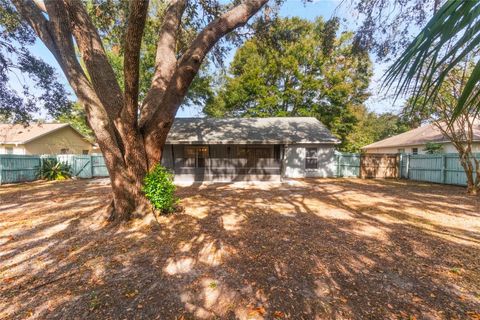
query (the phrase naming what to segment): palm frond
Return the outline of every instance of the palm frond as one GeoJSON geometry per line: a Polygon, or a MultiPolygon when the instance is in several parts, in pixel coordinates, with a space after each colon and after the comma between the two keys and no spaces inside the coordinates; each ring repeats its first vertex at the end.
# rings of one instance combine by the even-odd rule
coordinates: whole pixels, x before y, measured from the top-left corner
{"type": "Polygon", "coordinates": [[[479,58],[471,56],[480,49],[480,0],[448,0],[430,20],[399,58],[386,72],[384,78],[384,87],[388,90],[394,88],[394,93],[396,97],[412,92],[414,104],[420,102],[425,105],[432,102],[436,98],[442,84],[449,72],[467,59],[474,59],[477,64],[466,83],[464,87],[460,98],[457,103],[455,116],[464,110],[472,108],[480,110],[480,103],[478,97],[478,87],[480,83],[480,73],[479,58]]]}

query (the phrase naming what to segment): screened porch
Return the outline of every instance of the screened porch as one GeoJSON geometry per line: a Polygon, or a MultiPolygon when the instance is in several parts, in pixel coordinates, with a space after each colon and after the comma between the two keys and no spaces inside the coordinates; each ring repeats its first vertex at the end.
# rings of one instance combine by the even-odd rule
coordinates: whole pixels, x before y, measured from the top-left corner
{"type": "Polygon", "coordinates": [[[282,145],[166,145],[162,161],[165,166],[173,169],[176,175],[189,175],[196,180],[221,179],[230,180],[241,179],[247,175],[253,175],[257,179],[264,180],[272,178],[272,176],[280,176],[281,170],[281,162],[283,151],[282,145]]]}

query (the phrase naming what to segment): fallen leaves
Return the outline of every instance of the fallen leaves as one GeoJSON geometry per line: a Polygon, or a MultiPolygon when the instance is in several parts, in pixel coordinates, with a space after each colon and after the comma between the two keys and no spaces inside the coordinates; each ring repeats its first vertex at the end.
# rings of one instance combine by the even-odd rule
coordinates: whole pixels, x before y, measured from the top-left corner
{"type": "MultiPolygon", "coordinates": [[[[228,185],[179,188],[185,213],[160,220],[161,229],[143,228],[99,229],[94,219],[110,199],[108,185],[100,191],[90,188],[86,180],[61,184],[63,200],[52,204],[31,190],[21,199],[14,193],[2,199],[11,208],[9,213],[0,215],[0,230],[2,250],[0,273],[0,319],[59,318],[66,312],[74,318],[131,319],[135,313],[140,318],[154,314],[159,319],[196,319],[196,311],[222,318],[241,313],[245,319],[355,318],[357,311],[359,318],[369,319],[386,318],[409,320],[422,319],[424,310],[435,318],[480,320],[478,309],[480,275],[477,245],[468,239],[473,237],[467,226],[475,224],[477,216],[465,217],[478,203],[450,187],[444,187],[445,195],[432,188],[419,190],[417,186],[387,181],[312,180],[295,189],[287,187],[259,190],[256,185],[241,190],[228,185]],[[165,260],[190,257],[194,269],[171,277],[164,272],[165,260]],[[442,230],[470,242],[468,246],[425,230],[425,219],[436,219],[442,230]],[[220,225],[225,214],[240,214],[246,218],[236,224],[237,232],[228,232],[220,225]],[[351,232],[360,225],[380,227],[389,235],[387,240],[377,238],[375,234],[359,234],[351,232]],[[227,248],[220,264],[212,266],[210,259],[199,260],[199,251],[210,257],[220,249],[227,248]],[[465,222],[461,227],[448,225],[460,216],[465,222]],[[356,219],[340,219],[348,213],[356,219]],[[440,221],[441,215],[451,220],[440,221]],[[416,220],[423,213],[430,215],[416,220]],[[207,307],[205,297],[210,299],[207,307]]],[[[39,186],[43,193],[57,185],[39,186]]]]}
{"type": "Polygon", "coordinates": [[[258,306],[260,307],[251,308],[249,309],[248,314],[250,316],[258,316],[258,315],[262,316],[264,315],[266,311],[264,307],[262,306],[258,306]]]}
{"type": "Polygon", "coordinates": [[[133,298],[139,294],[139,291],[136,289],[132,291],[128,291],[124,293],[124,296],[128,298],[133,298]]]}
{"type": "Polygon", "coordinates": [[[480,320],[480,312],[472,311],[468,311],[470,312],[467,312],[468,317],[469,315],[470,320],[480,320]]]}

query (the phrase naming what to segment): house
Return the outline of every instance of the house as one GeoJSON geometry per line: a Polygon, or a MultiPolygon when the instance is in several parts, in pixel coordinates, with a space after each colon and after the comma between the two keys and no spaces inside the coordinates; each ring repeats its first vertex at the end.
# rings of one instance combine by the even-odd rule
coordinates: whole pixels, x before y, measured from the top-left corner
{"type": "Polygon", "coordinates": [[[179,118],[175,119],[165,145],[162,157],[162,164],[173,170],[177,181],[202,181],[206,180],[221,181],[252,180],[278,180],[282,178],[327,177],[335,175],[335,152],[334,148],[339,142],[320,121],[314,118],[308,117],[284,117],[280,118],[179,118]]]}
{"type": "MultiPolygon", "coordinates": [[[[434,124],[428,124],[392,137],[373,143],[362,148],[363,151],[367,153],[379,153],[388,154],[397,153],[418,154],[422,154],[426,153],[425,148],[427,143],[431,142],[441,144],[442,148],[441,152],[446,153],[457,153],[457,151],[453,145],[434,124]]],[[[473,152],[480,152],[480,122],[475,122],[473,136],[474,134],[473,152]]]]}
{"type": "Polygon", "coordinates": [[[45,123],[43,124],[32,124],[26,127],[20,124],[0,124],[0,154],[36,155],[39,154],[91,154],[94,145],[84,136],[68,124],[62,123],[45,123]]]}

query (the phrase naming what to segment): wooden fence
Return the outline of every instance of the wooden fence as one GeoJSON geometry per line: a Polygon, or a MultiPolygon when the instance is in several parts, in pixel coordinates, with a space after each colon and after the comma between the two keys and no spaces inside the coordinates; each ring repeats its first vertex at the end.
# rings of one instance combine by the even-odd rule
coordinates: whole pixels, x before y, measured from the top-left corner
{"type": "MultiPolygon", "coordinates": [[[[403,178],[413,180],[456,185],[466,185],[466,176],[461,165],[457,154],[415,155],[380,155],[345,153],[336,152],[336,177],[383,177],[403,178]]],[[[102,155],[59,155],[53,156],[47,155],[43,156],[33,155],[0,155],[0,184],[28,181],[35,181],[37,168],[45,158],[55,158],[70,165],[72,169],[72,175],[81,178],[108,177],[108,172],[102,155]]],[[[476,154],[476,158],[480,159],[480,154],[476,154]]]]}
{"type": "MultiPolygon", "coordinates": [[[[370,177],[383,178],[399,178],[444,184],[459,185],[466,186],[466,176],[459,160],[458,154],[453,153],[447,154],[409,155],[405,154],[395,155],[382,155],[342,153],[337,153],[336,157],[337,163],[337,177],[359,177],[366,178],[370,177]]],[[[475,155],[480,160],[480,153],[475,155]]]]}
{"type": "Polygon", "coordinates": [[[360,162],[360,178],[399,178],[399,156],[395,154],[362,154],[360,162]]]}
{"type": "Polygon", "coordinates": [[[346,153],[336,152],[335,157],[336,155],[336,177],[360,177],[360,164],[361,158],[360,154],[352,153],[346,153]]]}
{"type": "MultiPolygon", "coordinates": [[[[444,184],[461,185],[466,185],[466,176],[459,160],[458,154],[433,154],[431,155],[401,155],[400,158],[401,177],[407,179],[419,181],[424,181],[444,184]]],[[[476,154],[476,158],[480,160],[480,154],[476,154]]]]}
{"type": "Polygon", "coordinates": [[[102,155],[16,155],[8,155],[0,155],[0,184],[12,183],[19,182],[32,181],[37,179],[36,175],[37,169],[43,160],[49,158],[54,158],[71,166],[72,175],[79,178],[108,177],[108,172],[102,155]]]}

